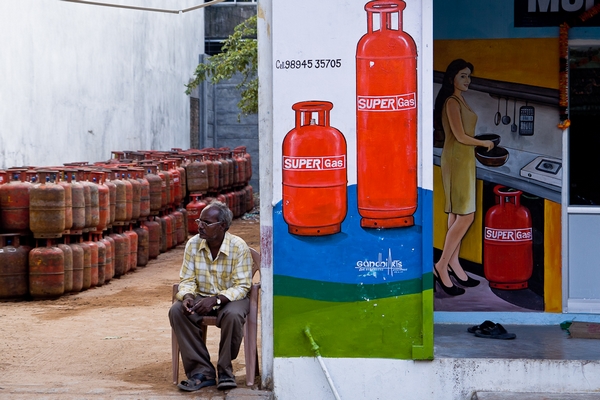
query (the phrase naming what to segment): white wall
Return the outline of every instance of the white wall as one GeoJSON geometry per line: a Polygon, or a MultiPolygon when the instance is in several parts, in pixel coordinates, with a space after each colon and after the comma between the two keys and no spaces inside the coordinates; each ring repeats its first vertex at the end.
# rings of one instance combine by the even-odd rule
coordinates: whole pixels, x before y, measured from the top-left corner
{"type": "MultiPolygon", "coordinates": [[[[55,0],[1,0],[0,5],[0,111],[0,168],[28,165],[41,166],[60,165],[66,162],[108,160],[112,150],[168,150],[174,147],[189,148],[189,101],[184,85],[190,78],[204,49],[204,11],[200,9],[182,14],[169,14],[80,4],[55,0]]],[[[110,0],[118,4],[178,10],[201,4],[202,0],[110,0]]]]}
{"type": "MultiPolygon", "coordinates": [[[[491,391],[560,393],[568,394],[597,392],[600,387],[600,363],[583,360],[554,360],[467,358],[438,358],[432,361],[393,360],[387,359],[345,359],[325,358],[324,363],[340,398],[346,400],[364,399],[375,400],[401,399],[406,400],[468,400],[473,393],[491,391]]],[[[288,400],[325,400],[334,399],[334,394],[316,358],[275,358],[274,377],[276,398],[288,400]]]]}

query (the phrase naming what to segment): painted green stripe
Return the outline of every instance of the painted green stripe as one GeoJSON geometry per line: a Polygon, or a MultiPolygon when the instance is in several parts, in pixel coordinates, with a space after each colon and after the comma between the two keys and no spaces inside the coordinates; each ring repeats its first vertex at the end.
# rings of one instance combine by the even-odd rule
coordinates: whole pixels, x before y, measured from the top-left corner
{"type": "Polygon", "coordinates": [[[380,284],[351,284],[327,282],[292,277],[280,275],[274,275],[273,280],[274,296],[285,296],[327,301],[334,302],[348,302],[392,297],[410,294],[420,294],[425,290],[432,289],[432,276],[430,272],[423,276],[423,279],[416,279],[405,281],[399,281],[380,284]]]}

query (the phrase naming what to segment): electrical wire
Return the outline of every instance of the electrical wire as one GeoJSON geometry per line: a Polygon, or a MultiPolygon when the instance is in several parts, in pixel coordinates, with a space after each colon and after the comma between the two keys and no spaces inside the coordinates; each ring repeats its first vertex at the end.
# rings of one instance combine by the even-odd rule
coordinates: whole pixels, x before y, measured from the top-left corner
{"type": "Polygon", "coordinates": [[[59,0],[66,2],[78,3],[88,5],[104,6],[109,7],[128,9],[146,11],[168,13],[176,14],[180,14],[184,13],[209,6],[215,4],[225,1],[226,0],[214,0],[195,6],[181,10],[173,10],[152,8],[132,6],[122,5],[107,3],[96,2],[84,0],[59,0]]]}

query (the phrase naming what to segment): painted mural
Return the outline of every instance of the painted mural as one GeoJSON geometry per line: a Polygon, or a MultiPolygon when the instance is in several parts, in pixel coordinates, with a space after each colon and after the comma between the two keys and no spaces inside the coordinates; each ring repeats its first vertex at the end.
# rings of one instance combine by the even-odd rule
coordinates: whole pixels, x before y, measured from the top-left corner
{"type": "Polygon", "coordinates": [[[417,76],[420,12],[414,3],[394,0],[320,2],[309,0],[304,2],[278,1],[273,6],[273,56],[274,142],[273,273],[274,357],[314,356],[307,331],[318,344],[321,355],[328,357],[426,359],[433,358],[432,241],[432,181],[419,175],[420,142],[417,76]],[[301,21],[312,20],[310,31],[304,28],[301,21]]]}
{"type": "Polygon", "coordinates": [[[434,307],[436,311],[561,311],[561,243],[562,153],[563,131],[560,127],[558,29],[553,34],[553,39],[531,35],[536,28],[505,30],[492,24],[477,36],[472,34],[486,20],[499,20],[493,16],[500,10],[473,9],[464,26],[446,23],[452,20],[453,10],[443,21],[439,18],[433,28],[438,34],[434,41],[434,95],[436,99],[434,115],[434,254],[436,281],[434,307]]]}

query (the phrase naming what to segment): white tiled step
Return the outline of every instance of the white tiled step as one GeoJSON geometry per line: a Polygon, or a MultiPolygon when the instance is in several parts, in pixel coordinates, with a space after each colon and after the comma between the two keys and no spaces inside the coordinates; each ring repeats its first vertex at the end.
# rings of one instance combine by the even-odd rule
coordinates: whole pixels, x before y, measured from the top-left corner
{"type": "Polygon", "coordinates": [[[600,392],[592,393],[579,393],[575,394],[561,393],[543,393],[539,392],[529,393],[507,392],[477,392],[472,395],[471,400],[600,400],[600,392]]]}

